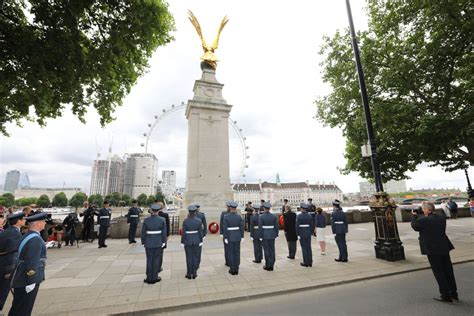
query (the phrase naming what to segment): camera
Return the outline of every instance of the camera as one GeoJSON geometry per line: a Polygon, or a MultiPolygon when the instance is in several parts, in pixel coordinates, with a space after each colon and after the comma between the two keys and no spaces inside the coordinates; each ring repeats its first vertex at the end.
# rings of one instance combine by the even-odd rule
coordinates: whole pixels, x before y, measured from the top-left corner
{"type": "Polygon", "coordinates": [[[424,214],[423,213],[421,206],[417,206],[413,208],[412,211],[413,212],[414,212],[418,215],[424,214]]]}

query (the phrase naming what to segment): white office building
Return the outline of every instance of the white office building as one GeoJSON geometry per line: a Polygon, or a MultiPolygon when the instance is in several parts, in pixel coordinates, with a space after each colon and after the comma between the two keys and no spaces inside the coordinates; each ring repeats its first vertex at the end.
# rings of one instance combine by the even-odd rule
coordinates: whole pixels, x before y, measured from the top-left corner
{"type": "Polygon", "coordinates": [[[115,155],[107,160],[95,160],[93,165],[90,189],[90,195],[97,194],[104,196],[117,192],[122,193],[123,189],[123,184],[124,162],[119,156],[115,155]]]}
{"type": "Polygon", "coordinates": [[[165,196],[169,196],[173,194],[176,190],[176,172],[173,170],[163,170],[162,173],[161,191],[165,196]]]}
{"type": "Polygon", "coordinates": [[[153,195],[157,193],[158,183],[158,161],[155,155],[150,153],[136,153],[128,155],[125,165],[123,188],[123,193],[127,194],[133,198],[137,198],[140,194],[153,195]]]}

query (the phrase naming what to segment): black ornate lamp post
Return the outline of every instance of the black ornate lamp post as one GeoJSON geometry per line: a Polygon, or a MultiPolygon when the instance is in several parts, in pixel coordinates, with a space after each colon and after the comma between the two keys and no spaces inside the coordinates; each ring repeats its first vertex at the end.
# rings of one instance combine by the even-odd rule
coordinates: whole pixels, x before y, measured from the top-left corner
{"type": "Polygon", "coordinates": [[[351,9],[349,0],[346,0],[346,5],[349,22],[356,67],[365,116],[368,137],[371,153],[370,155],[376,190],[376,194],[371,199],[370,206],[374,216],[376,238],[374,247],[377,258],[389,261],[405,260],[404,250],[402,243],[399,237],[397,225],[394,211],[396,206],[393,200],[389,198],[388,194],[383,192],[383,184],[377,154],[375,134],[373,130],[370,110],[362,65],[361,64],[359,51],[354,27],[352,17],[351,9]]]}
{"type": "Polygon", "coordinates": [[[465,175],[467,180],[467,185],[468,183],[467,190],[468,198],[470,199],[474,199],[474,190],[472,188],[469,177],[468,173],[468,169],[467,168],[463,171],[465,171],[465,175]]]}

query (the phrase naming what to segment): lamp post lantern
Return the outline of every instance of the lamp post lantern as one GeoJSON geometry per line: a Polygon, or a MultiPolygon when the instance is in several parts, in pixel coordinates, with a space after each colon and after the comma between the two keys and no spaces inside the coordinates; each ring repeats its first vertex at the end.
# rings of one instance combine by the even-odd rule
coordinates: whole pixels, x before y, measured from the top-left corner
{"type": "Polygon", "coordinates": [[[396,205],[389,195],[383,192],[383,186],[379,161],[378,160],[375,135],[373,128],[364,75],[359,52],[356,35],[351,12],[350,1],[346,0],[346,5],[348,17],[356,67],[365,117],[369,146],[367,152],[370,152],[370,156],[376,191],[375,195],[371,197],[370,204],[371,210],[374,215],[375,230],[376,238],[374,244],[375,253],[377,258],[389,261],[405,260],[404,250],[402,243],[399,237],[395,214],[396,205]]]}

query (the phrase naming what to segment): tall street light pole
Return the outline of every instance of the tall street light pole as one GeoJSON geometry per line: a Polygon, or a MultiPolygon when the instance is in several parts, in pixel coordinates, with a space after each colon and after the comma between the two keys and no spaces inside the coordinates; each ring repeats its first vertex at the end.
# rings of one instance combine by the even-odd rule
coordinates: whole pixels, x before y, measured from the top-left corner
{"type": "Polygon", "coordinates": [[[395,214],[396,204],[383,190],[382,178],[377,154],[375,134],[374,134],[364,75],[359,52],[356,35],[353,22],[350,4],[349,0],[346,0],[346,5],[355,60],[364,111],[369,144],[371,151],[371,161],[373,174],[376,188],[376,192],[370,201],[370,206],[374,215],[375,231],[376,236],[374,244],[375,253],[377,258],[389,261],[405,260],[404,250],[402,243],[399,237],[395,214]]]}

